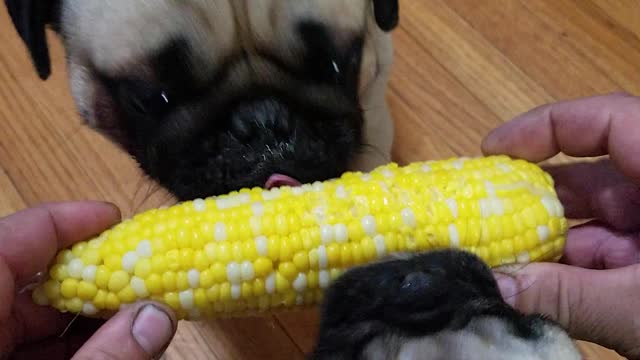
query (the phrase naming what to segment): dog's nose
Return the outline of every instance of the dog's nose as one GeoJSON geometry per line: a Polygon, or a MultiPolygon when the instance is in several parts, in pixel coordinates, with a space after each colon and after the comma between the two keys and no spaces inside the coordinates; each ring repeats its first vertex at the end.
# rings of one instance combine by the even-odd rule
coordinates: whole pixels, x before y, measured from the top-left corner
{"type": "Polygon", "coordinates": [[[272,98],[264,99],[250,101],[240,104],[233,113],[231,120],[231,131],[233,135],[242,140],[249,140],[257,136],[274,136],[281,139],[289,137],[293,129],[293,118],[287,106],[281,102],[272,98]]]}

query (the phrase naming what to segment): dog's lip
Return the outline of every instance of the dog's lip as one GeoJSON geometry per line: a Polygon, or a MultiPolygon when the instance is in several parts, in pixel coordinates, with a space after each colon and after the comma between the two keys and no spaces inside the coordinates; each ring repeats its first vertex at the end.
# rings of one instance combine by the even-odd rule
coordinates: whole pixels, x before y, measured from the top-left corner
{"type": "Polygon", "coordinates": [[[297,187],[303,185],[299,181],[289,176],[281,174],[274,174],[270,176],[265,185],[265,189],[270,189],[284,186],[297,187]]]}

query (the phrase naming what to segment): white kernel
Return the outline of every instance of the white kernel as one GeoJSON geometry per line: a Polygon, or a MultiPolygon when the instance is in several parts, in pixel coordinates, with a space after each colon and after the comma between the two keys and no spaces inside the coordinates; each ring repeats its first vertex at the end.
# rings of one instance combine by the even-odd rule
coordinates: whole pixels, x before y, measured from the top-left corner
{"type": "Polygon", "coordinates": [[[126,253],[125,253],[122,259],[122,267],[124,271],[130,272],[130,273],[134,271],[135,266],[138,261],[138,256],[135,252],[131,251],[126,253]]]}
{"type": "Polygon", "coordinates": [[[300,306],[304,304],[304,297],[301,295],[297,295],[296,298],[296,305],[300,306]]]}
{"type": "Polygon", "coordinates": [[[484,199],[479,199],[479,206],[481,214],[482,217],[485,218],[489,217],[491,215],[491,211],[488,199],[482,198],[484,199]]]}
{"type": "Polygon", "coordinates": [[[371,180],[372,176],[368,173],[364,174],[363,174],[361,178],[362,180],[362,181],[366,182],[371,180]]]}
{"type": "Polygon", "coordinates": [[[348,239],[348,229],[346,225],[344,224],[336,224],[334,227],[334,232],[335,240],[338,242],[342,243],[347,241],[348,239]]]}
{"type": "Polygon", "coordinates": [[[215,240],[219,241],[223,241],[227,239],[226,227],[224,223],[220,222],[219,222],[215,224],[214,229],[214,236],[215,240]]]}
{"type": "Polygon", "coordinates": [[[451,246],[455,247],[459,247],[460,245],[460,238],[458,229],[455,224],[450,224],[448,228],[450,241],[451,246]]]}
{"type": "Polygon", "coordinates": [[[71,260],[67,266],[68,273],[72,278],[79,279],[82,277],[83,270],[84,268],[84,264],[82,260],[78,258],[71,260]]]}
{"type": "Polygon", "coordinates": [[[339,198],[343,199],[347,197],[348,195],[344,186],[343,185],[339,185],[336,189],[336,197],[339,198]]]}
{"type": "Polygon", "coordinates": [[[550,230],[547,226],[543,225],[537,227],[537,231],[540,242],[544,242],[547,241],[550,235],[550,230]]]}
{"type": "Polygon", "coordinates": [[[204,250],[206,255],[209,260],[213,262],[216,258],[216,254],[215,247],[213,244],[209,243],[205,245],[204,250]]]}
{"type": "Polygon", "coordinates": [[[485,189],[489,197],[495,197],[496,195],[496,191],[495,186],[492,182],[488,181],[485,181],[485,189]]]}
{"type": "Polygon", "coordinates": [[[323,270],[319,272],[319,284],[320,288],[325,289],[329,286],[330,282],[330,275],[328,271],[324,270],[323,270]]]}
{"type": "Polygon", "coordinates": [[[236,300],[240,298],[241,294],[241,285],[239,284],[233,284],[231,287],[231,295],[232,299],[236,300]]]}
{"type": "Polygon", "coordinates": [[[150,258],[152,255],[152,247],[151,242],[147,240],[142,240],[138,245],[136,249],[136,252],[139,257],[144,258],[150,258]]]}
{"type": "Polygon", "coordinates": [[[255,275],[254,270],[253,264],[249,261],[244,261],[241,266],[241,276],[243,281],[248,281],[253,279],[255,275]]]}
{"type": "Polygon", "coordinates": [[[94,282],[96,278],[97,268],[95,265],[90,265],[86,267],[85,267],[82,272],[82,279],[85,281],[90,282],[94,282]]]}
{"type": "Polygon", "coordinates": [[[197,269],[192,269],[188,271],[187,276],[188,282],[191,288],[195,288],[194,289],[198,287],[200,282],[200,273],[197,269]]]}
{"type": "Polygon", "coordinates": [[[322,225],[321,228],[321,241],[326,244],[331,242],[332,241],[334,236],[334,232],[331,226],[332,225],[322,225]]]}
{"type": "Polygon", "coordinates": [[[292,194],[295,196],[300,196],[305,193],[305,190],[301,187],[293,187],[291,190],[292,194]]]}
{"type": "Polygon", "coordinates": [[[425,172],[431,172],[432,170],[432,168],[428,165],[426,164],[422,166],[422,171],[425,172]]]}
{"type": "Polygon", "coordinates": [[[238,195],[238,200],[239,204],[248,204],[251,200],[251,195],[244,193],[238,195]]]}
{"type": "Polygon", "coordinates": [[[555,202],[552,197],[545,196],[541,198],[541,200],[542,204],[545,208],[549,216],[556,216],[555,211],[555,202]]]}
{"type": "Polygon", "coordinates": [[[322,221],[325,219],[326,215],[326,211],[324,207],[323,206],[319,206],[315,208],[314,207],[313,212],[317,220],[321,222],[322,221]]]}
{"type": "Polygon", "coordinates": [[[260,236],[255,239],[256,247],[257,251],[260,256],[267,256],[268,252],[268,242],[266,237],[264,236],[260,236]]]}
{"type": "Polygon", "coordinates": [[[378,257],[384,256],[386,253],[386,246],[384,237],[381,235],[376,235],[373,240],[375,244],[376,249],[378,257]]]}
{"type": "Polygon", "coordinates": [[[317,181],[312,184],[313,191],[318,192],[322,192],[324,187],[324,186],[321,182],[317,181]]]}
{"type": "Polygon", "coordinates": [[[368,236],[372,236],[376,234],[376,222],[374,217],[370,215],[368,215],[362,218],[362,225],[365,232],[368,236]]]}
{"type": "Polygon", "coordinates": [[[448,207],[451,212],[454,219],[457,219],[459,215],[458,209],[458,205],[456,200],[452,198],[450,198],[446,200],[446,203],[448,207]]]}
{"type": "Polygon", "coordinates": [[[98,312],[98,310],[93,304],[89,303],[85,303],[83,306],[83,313],[88,316],[96,315],[98,312]]]}
{"type": "Polygon", "coordinates": [[[452,164],[451,164],[454,169],[460,170],[463,168],[464,164],[465,161],[462,159],[457,159],[453,161],[452,164]]]}
{"type": "Polygon", "coordinates": [[[260,217],[258,217],[254,216],[250,218],[250,226],[253,233],[254,234],[260,234],[262,229],[262,225],[261,222],[260,217]]]}
{"type": "Polygon", "coordinates": [[[555,212],[557,217],[563,217],[565,216],[564,212],[564,208],[560,202],[561,201],[555,200],[555,212]]]}
{"type": "Polygon", "coordinates": [[[326,269],[328,265],[328,257],[326,247],[322,245],[318,247],[318,252],[317,250],[318,256],[318,263],[320,268],[322,269],[326,269]]]}
{"type": "Polygon", "coordinates": [[[131,287],[138,297],[145,297],[149,295],[144,280],[138,277],[134,276],[133,278],[132,276],[130,283],[131,287]]]}
{"type": "Polygon", "coordinates": [[[498,166],[497,167],[504,172],[511,172],[512,170],[512,169],[509,165],[500,163],[496,165],[498,166]]]}
{"type": "Polygon", "coordinates": [[[416,220],[414,212],[409,208],[406,208],[401,211],[401,215],[402,219],[405,224],[406,225],[412,228],[416,228],[416,220]]]}
{"type": "Polygon", "coordinates": [[[179,301],[182,308],[186,310],[190,310],[194,308],[194,296],[193,291],[192,289],[188,289],[179,293],[179,301]]]}
{"type": "Polygon", "coordinates": [[[193,202],[193,206],[195,211],[200,212],[204,212],[206,209],[206,204],[204,200],[202,199],[195,199],[193,202]]]}
{"type": "Polygon", "coordinates": [[[391,178],[395,175],[394,174],[390,169],[385,169],[382,171],[382,175],[387,178],[391,178]]]}
{"type": "Polygon", "coordinates": [[[301,273],[300,273],[293,282],[293,288],[298,292],[302,292],[306,289],[307,285],[307,278],[305,274],[301,273]]]}
{"type": "Polygon", "coordinates": [[[256,216],[262,216],[264,213],[264,205],[260,202],[256,202],[251,205],[252,210],[253,214],[256,216]]]}
{"type": "Polygon", "coordinates": [[[505,212],[504,206],[501,200],[497,198],[491,198],[493,199],[489,199],[490,211],[492,215],[502,216],[505,212]]]}
{"type": "Polygon", "coordinates": [[[231,207],[231,205],[227,198],[220,198],[216,200],[216,207],[221,210],[231,207]]]}
{"type": "Polygon", "coordinates": [[[274,293],[276,288],[275,273],[272,272],[266,279],[265,282],[265,289],[268,294],[272,294],[274,293]]]}
{"type": "Polygon", "coordinates": [[[241,272],[240,267],[237,263],[233,262],[230,262],[227,266],[227,277],[230,283],[235,284],[240,283],[241,281],[241,272]]]}
{"type": "Polygon", "coordinates": [[[527,252],[525,252],[517,256],[517,262],[522,263],[529,263],[530,261],[530,254],[527,252]]]}

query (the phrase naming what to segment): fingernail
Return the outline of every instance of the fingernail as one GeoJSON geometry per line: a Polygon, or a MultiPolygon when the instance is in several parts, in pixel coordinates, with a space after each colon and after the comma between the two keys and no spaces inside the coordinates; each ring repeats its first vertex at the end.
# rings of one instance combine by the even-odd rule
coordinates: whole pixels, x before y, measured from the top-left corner
{"type": "Polygon", "coordinates": [[[132,335],[137,342],[150,356],[154,356],[163,351],[170,341],[173,335],[173,325],[169,316],[163,311],[153,305],[147,305],[139,311],[134,321],[132,329],[132,335]]]}
{"type": "Polygon", "coordinates": [[[518,285],[515,279],[509,276],[501,274],[496,274],[495,277],[501,294],[504,300],[511,306],[515,306],[515,302],[518,289],[518,285]]]}

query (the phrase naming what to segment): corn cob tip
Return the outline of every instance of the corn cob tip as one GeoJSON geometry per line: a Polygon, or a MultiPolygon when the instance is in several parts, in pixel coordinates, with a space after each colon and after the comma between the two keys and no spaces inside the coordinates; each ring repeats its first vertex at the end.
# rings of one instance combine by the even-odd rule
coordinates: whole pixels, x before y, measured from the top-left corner
{"type": "Polygon", "coordinates": [[[368,173],[348,172],[338,179],[293,187],[244,189],[221,196],[184,202],[167,208],[149,210],[124,221],[94,238],[77,244],[60,252],[48,272],[48,279],[34,290],[33,299],[38,304],[89,317],[108,317],[116,311],[140,300],[152,300],[166,304],[176,311],[180,319],[249,315],[274,309],[313,305],[321,302],[324,290],[346,269],[369,263],[398,252],[413,253],[451,247],[461,248],[477,254],[491,266],[558,259],[563,249],[567,227],[564,211],[556,195],[552,178],[535,164],[502,156],[459,158],[413,163],[403,167],[392,163],[368,173]]]}

